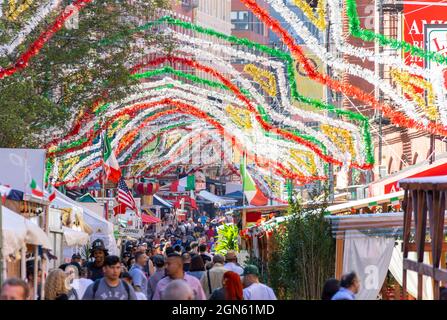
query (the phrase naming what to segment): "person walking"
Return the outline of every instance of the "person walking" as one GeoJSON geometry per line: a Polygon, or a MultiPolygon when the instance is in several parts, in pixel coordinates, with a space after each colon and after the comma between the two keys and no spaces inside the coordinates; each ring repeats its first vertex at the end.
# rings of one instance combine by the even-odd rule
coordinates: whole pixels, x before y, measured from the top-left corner
{"type": "Polygon", "coordinates": [[[83,297],[83,300],[138,300],[134,290],[131,286],[120,278],[121,268],[119,257],[115,256],[107,256],[104,261],[103,268],[104,277],[95,281],[95,282],[88,287],[83,297]]]}
{"type": "Polygon", "coordinates": [[[206,297],[199,280],[191,275],[184,273],[183,268],[183,264],[182,257],[177,254],[172,254],[167,257],[166,270],[167,276],[159,281],[156,288],[153,298],[153,300],[160,300],[166,288],[172,281],[182,279],[186,282],[193,291],[195,300],[205,300],[206,297]]]}
{"type": "Polygon", "coordinates": [[[209,300],[244,300],[242,283],[239,275],[232,271],[228,271],[223,274],[222,280],[222,287],[219,288],[213,291],[212,295],[210,296],[209,300]]]}
{"type": "Polygon", "coordinates": [[[212,259],[207,253],[207,245],[204,243],[199,245],[199,254],[202,259],[204,264],[205,264],[212,261],[212,259]]]}
{"type": "Polygon", "coordinates": [[[167,286],[162,295],[161,300],[194,300],[194,292],[186,282],[182,280],[174,280],[167,286]]]}
{"type": "Polygon", "coordinates": [[[183,268],[185,272],[188,272],[190,270],[191,262],[191,255],[188,253],[186,252],[182,254],[183,264],[183,268]]]}
{"type": "Polygon", "coordinates": [[[340,281],[334,278],[331,278],[326,281],[323,288],[321,299],[324,300],[331,300],[334,295],[339,291],[340,287],[340,281]]]}
{"type": "Polygon", "coordinates": [[[129,271],[129,273],[132,278],[133,282],[133,286],[137,292],[142,292],[147,298],[148,288],[148,279],[144,271],[144,267],[148,264],[147,263],[148,258],[145,253],[140,251],[136,253],[135,259],[135,263],[129,271]]]}
{"type": "Polygon", "coordinates": [[[94,281],[98,280],[104,276],[103,269],[105,259],[108,255],[108,251],[105,247],[104,242],[100,239],[98,239],[93,242],[91,250],[91,257],[95,258],[93,262],[87,262],[87,268],[89,273],[88,278],[94,281]]]}
{"type": "Polygon", "coordinates": [[[76,266],[78,270],[78,274],[82,273],[81,272],[81,259],[82,259],[81,255],[77,254],[73,254],[70,262],[68,263],[63,264],[59,266],[60,269],[64,271],[65,271],[66,267],[70,265],[72,265],[76,266]]]}
{"type": "Polygon", "coordinates": [[[30,292],[29,286],[24,280],[17,278],[9,278],[2,284],[0,296],[0,300],[29,300],[30,292]]]}
{"type": "Polygon", "coordinates": [[[224,266],[227,270],[235,272],[242,276],[244,269],[237,264],[237,256],[235,252],[230,250],[231,251],[228,251],[225,257],[225,262],[226,262],[224,266]]]}
{"type": "Polygon", "coordinates": [[[191,258],[191,262],[189,270],[187,273],[188,274],[195,277],[199,280],[200,280],[205,272],[205,266],[202,257],[198,256],[195,256],[191,258]]]}
{"type": "Polygon", "coordinates": [[[143,292],[136,290],[140,288],[134,285],[132,276],[128,273],[130,272],[123,272],[120,277],[123,281],[125,281],[128,285],[133,287],[135,291],[135,294],[137,298],[137,300],[148,300],[146,294],[143,293],[143,292]]]}
{"type": "Polygon", "coordinates": [[[166,276],[165,263],[165,257],[162,255],[157,255],[153,257],[153,262],[155,266],[155,273],[149,278],[148,293],[148,300],[152,300],[152,298],[155,292],[158,282],[166,276]]]}
{"type": "Polygon", "coordinates": [[[224,263],[225,259],[223,255],[219,254],[215,254],[213,258],[213,266],[208,270],[206,272],[202,277],[200,281],[208,300],[212,296],[213,291],[221,287],[224,274],[229,270],[224,267],[224,263]]]}
{"type": "Polygon", "coordinates": [[[86,268],[81,268],[81,274],[77,274],[77,269],[74,265],[69,265],[65,268],[65,272],[67,275],[67,279],[71,288],[68,294],[68,300],[81,300],[88,286],[94,282],[86,277],[88,272],[86,268]]]}
{"type": "Polygon", "coordinates": [[[337,293],[333,296],[331,300],[355,300],[355,294],[359,293],[360,287],[360,281],[356,273],[354,272],[349,272],[351,273],[344,274],[341,279],[340,284],[340,288],[337,293]]]}
{"type": "Polygon", "coordinates": [[[243,282],[244,288],[243,292],[244,300],[277,300],[277,299],[272,289],[264,284],[260,283],[259,278],[259,272],[258,268],[254,265],[248,265],[244,268],[243,275],[243,282]]]}
{"type": "Polygon", "coordinates": [[[66,278],[67,280],[67,275],[63,270],[59,269],[53,269],[48,275],[45,282],[45,286],[44,299],[47,300],[68,300],[68,293],[69,289],[68,288],[66,278]]]}

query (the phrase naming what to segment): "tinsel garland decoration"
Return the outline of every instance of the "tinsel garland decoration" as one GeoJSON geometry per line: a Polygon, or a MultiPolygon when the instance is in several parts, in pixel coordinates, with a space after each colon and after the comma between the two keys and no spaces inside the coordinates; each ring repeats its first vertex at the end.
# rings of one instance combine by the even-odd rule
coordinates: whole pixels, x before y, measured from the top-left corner
{"type": "MultiPolygon", "coordinates": [[[[369,134],[368,126],[367,121],[364,117],[359,114],[347,111],[342,110],[338,110],[332,106],[328,106],[320,101],[311,99],[309,100],[301,96],[297,96],[298,100],[307,103],[313,103],[315,107],[320,108],[325,108],[337,113],[337,114],[347,116],[351,119],[354,119],[363,123],[363,129],[365,141],[371,141],[369,134]]],[[[291,58],[286,54],[288,58],[288,70],[289,76],[292,75],[289,79],[294,79],[293,70],[293,64],[291,58]]],[[[372,163],[373,159],[371,149],[371,145],[366,145],[367,151],[368,162],[372,163]]],[[[270,51],[270,53],[278,53],[278,51],[272,50],[267,47],[259,47],[263,50],[270,51]]],[[[171,23],[179,24],[181,22],[167,18],[165,20],[171,23]]],[[[235,39],[241,42],[247,43],[247,39],[240,39],[233,37],[229,37],[233,40],[235,39]]],[[[296,86],[292,84],[292,93],[296,93],[296,86]]],[[[197,26],[186,25],[184,24],[181,26],[192,27],[196,28],[197,26]]],[[[280,56],[284,56],[284,52],[279,54],[280,56]]],[[[199,26],[197,29],[201,30],[199,26]]],[[[218,36],[224,36],[223,34],[218,36]]]]}
{"type": "MultiPolygon", "coordinates": [[[[84,172],[83,170],[82,175],[85,175],[85,171],[84,172]]],[[[71,180],[69,181],[73,181],[75,180],[71,180]]]]}
{"type": "Polygon", "coordinates": [[[6,15],[9,21],[16,21],[19,16],[31,6],[34,2],[34,0],[26,0],[17,7],[17,0],[8,0],[9,8],[9,9],[6,15]]]}
{"type": "Polygon", "coordinates": [[[317,5],[316,12],[316,17],[312,8],[306,0],[293,0],[293,2],[296,6],[300,8],[301,10],[306,16],[310,21],[312,23],[321,31],[325,30],[326,28],[326,1],[324,0],[319,0],[317,5]]]}
{"type": "Polygon", "coordinates": [[[66,10],[59,15],[56,20],[51,26],[51,27],[42,33],[37,40],[32,43],[26,52],[22,54],[14,64],[5,68],[0,68],[0,80],[6,77],[10,76],[26,67],[31,59],[33,57],[39,53],[42,48],[53,36],[57,32],[62,28],[66,20],[70,18],[75,12],[75,8],[78,12],[93,0],[76,0],[71,4],[72,6],[70,9],[66,10]]]}
{"type": "Polygon", "coordinates": [[[320,127],[323,133],[324,132],[342,151],[350,153],[352,158],[355,158],[356,154],[355,148],[351,137],[349,132],[346,130],[339,128],[334,127],[327,125],[321,125],[320,127]]]}
{"type": "Polygon", "coordinates": [[[266,70],[261,69],[256,66],[252,64],[248,64],[244,66],[244,71],[252,76],[254,81],[256,81],[263,89],[269,96],[273,97],[277,95],[276,80],[274,74],[266,70]]]}
{"type": "Polygon", "coordinates": [[[401,72],[393,68],[390,73],[392,78],[403,90],[407,94],[417,103],[426,114],[429,119],[433,121],[439,120],[439,113],[435,105],[435,99],[432,84],[425,80],[405,72],[401,72]],[[425,101],[424,95],[423,91],[426,91],[426,95],[427,101],[425,101]]]}
{"type": "MultiPolygon", "coordinates": [[[[25,41],[26,37],[39,25],[42,20],[60,4],[61,0],[50,0],[47,4],[43,5],[37,9],[37,12],[28,20],[26,25],[22,27],[18,33],[14,35],[8,44],[0,45],[0,57],[12,54],[15,49],[21,44],[25,41]]],[[[1,16],[1,5],[0,7],[0,18],[1,16]]]]}
{"type": "Polygon", "coordinates": [[[254,0],[241,0],[257,17],[273,30],[273,32],[277,33],[303,67],[309,77],[334,90],[355,98],[380,111],[394,123],[401,126],[430,132],[436,134],[447,135],[447,129],[443,125],[431,122],[427,123],[423,121],[420,122],[409,118],[401,112],[394,110],[390,105],[379,103],[374,97],[351,85],[347,84],[343,84],[317,72],[305,56],[301,48],[296,44],[294,40],[281,26],[278,22],[270,17],[266,10],[262,9],[254,0]]]}
{"type": "MultiPolygon", "coordinates": [[[[253,113],[256,120],[263,128],[265,130],[274,132],[290,140],[292,140],[309,148],[325,161],[327,162],[331,162],[337,165],[341,165],[341,162],[338,161],[329,156],[323,154],[321,150],[311,143],[284,130],[283,129],[275,128],[265,122],[259,114],[258,114],[256,109],[248,98],[242,94],[238,87],[236,86],[217,71],[209,67],[202,65],[195,61],[185,58],[169,56],[170,57],[160,57],[148,63],[143,64],[134,69],[134,72],[144,66],[154,66],[165,62],[176,63],[180,63],[201,71],[208,73],[219,80],[233,91],[236,96],[247,106],[247,110],[253,113]]],[[[367,169],[372,166],[366,164],[360,167],[367,169]]]]}

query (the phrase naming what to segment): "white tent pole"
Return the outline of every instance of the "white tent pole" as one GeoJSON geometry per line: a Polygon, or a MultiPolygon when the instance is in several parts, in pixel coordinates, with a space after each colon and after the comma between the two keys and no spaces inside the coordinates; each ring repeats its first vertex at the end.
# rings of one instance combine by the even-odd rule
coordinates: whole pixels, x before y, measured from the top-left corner
{"type": "MultiPolygon", "coordinates": [[[[34,290],[33,294],[34,300],[37,300],[37,296],[38,290],[37,292],[38,280],[38,247],[36,244],[34,247],[34,275],[33,284],[34,290]]],[[[42,298],[43,300],[43,297],[42,298]]]]}
{"type": "Polygon", "coordinates": [[[21,251],[21,278],[24,280],[26,280],[26,245],[23,245],[23,246],[20,251],[21,251]]]}

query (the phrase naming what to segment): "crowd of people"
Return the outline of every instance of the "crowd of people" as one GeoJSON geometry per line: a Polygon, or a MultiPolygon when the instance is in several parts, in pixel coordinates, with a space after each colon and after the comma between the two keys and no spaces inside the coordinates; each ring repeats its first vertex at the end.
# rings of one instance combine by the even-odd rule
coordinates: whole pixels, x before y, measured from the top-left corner
{"type": "MultiPolygon", "coordinates": [[[[139,241],[127,241],[123,243],[120,256],[110,255],[102,240],[97,238],[92,244],[89,261],[83,260],[80,255],[74,253],[70,262],[62,264],[56,269],[50,271],[45,281],[44,296],[37,299],[52,300],[224,300],[277,300],[273,290],[259,281],[259,269],[255,265],[240,266],[236,252],[229,251],[224,255],[214,253],[214,246],[217,235],[217,228],[220,224],[231,222],[231,218],[216,219],[211,221],[204,212],[195,222],[191,219],[177,223],[166,221],[160,232],[149,233],[139,241]]],[[[7,280],[2,286],[1,299],[28,300],[35,290],[29,285],[35,282],[13,278],[7,280]]]]}

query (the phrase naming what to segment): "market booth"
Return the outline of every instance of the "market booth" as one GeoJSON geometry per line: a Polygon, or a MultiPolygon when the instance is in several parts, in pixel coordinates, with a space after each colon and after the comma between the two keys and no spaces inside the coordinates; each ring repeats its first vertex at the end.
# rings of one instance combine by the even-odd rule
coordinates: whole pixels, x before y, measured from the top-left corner
{"type": "MultiPolygon", "coordinates": [[[[38,294],[37,289],[38,285],[37,280],[37,274],[39,267],[39,263],[41,264],[46,261],[39,252],[39,248],[49,250],[53,249],[49,238],[45,232],[35,223],[31,220],[26,218],[3,205],[1,209],[2,219],[2,251],[4,259],[3,278],[16,277],[26,279],[27,257],[33,255],[34,277],[34,282],[33,286],[34,290],[33,295],[35,298],[38,294]]],[[[44,277],[41,278],[43,289],[44,277]]]]}
{"type": "MultiPolygon", "coordinates": [[[[114,225],[92,211],[66,196],[60,192],[56,190],[56,199],[51,203],[52,208],[62,210],[63,213],[62,218],[62,225],[68,228],[77,229],[89,235],[90,244],[97,239],[102,239],[111,254],[117,254],[119,253],[114,234],[114,225]]],[[[68,251],[64,251],[64,256],[68,255],[68,251]]],[[[86,236],[81,236],[82,238],[86,236]]]]}

